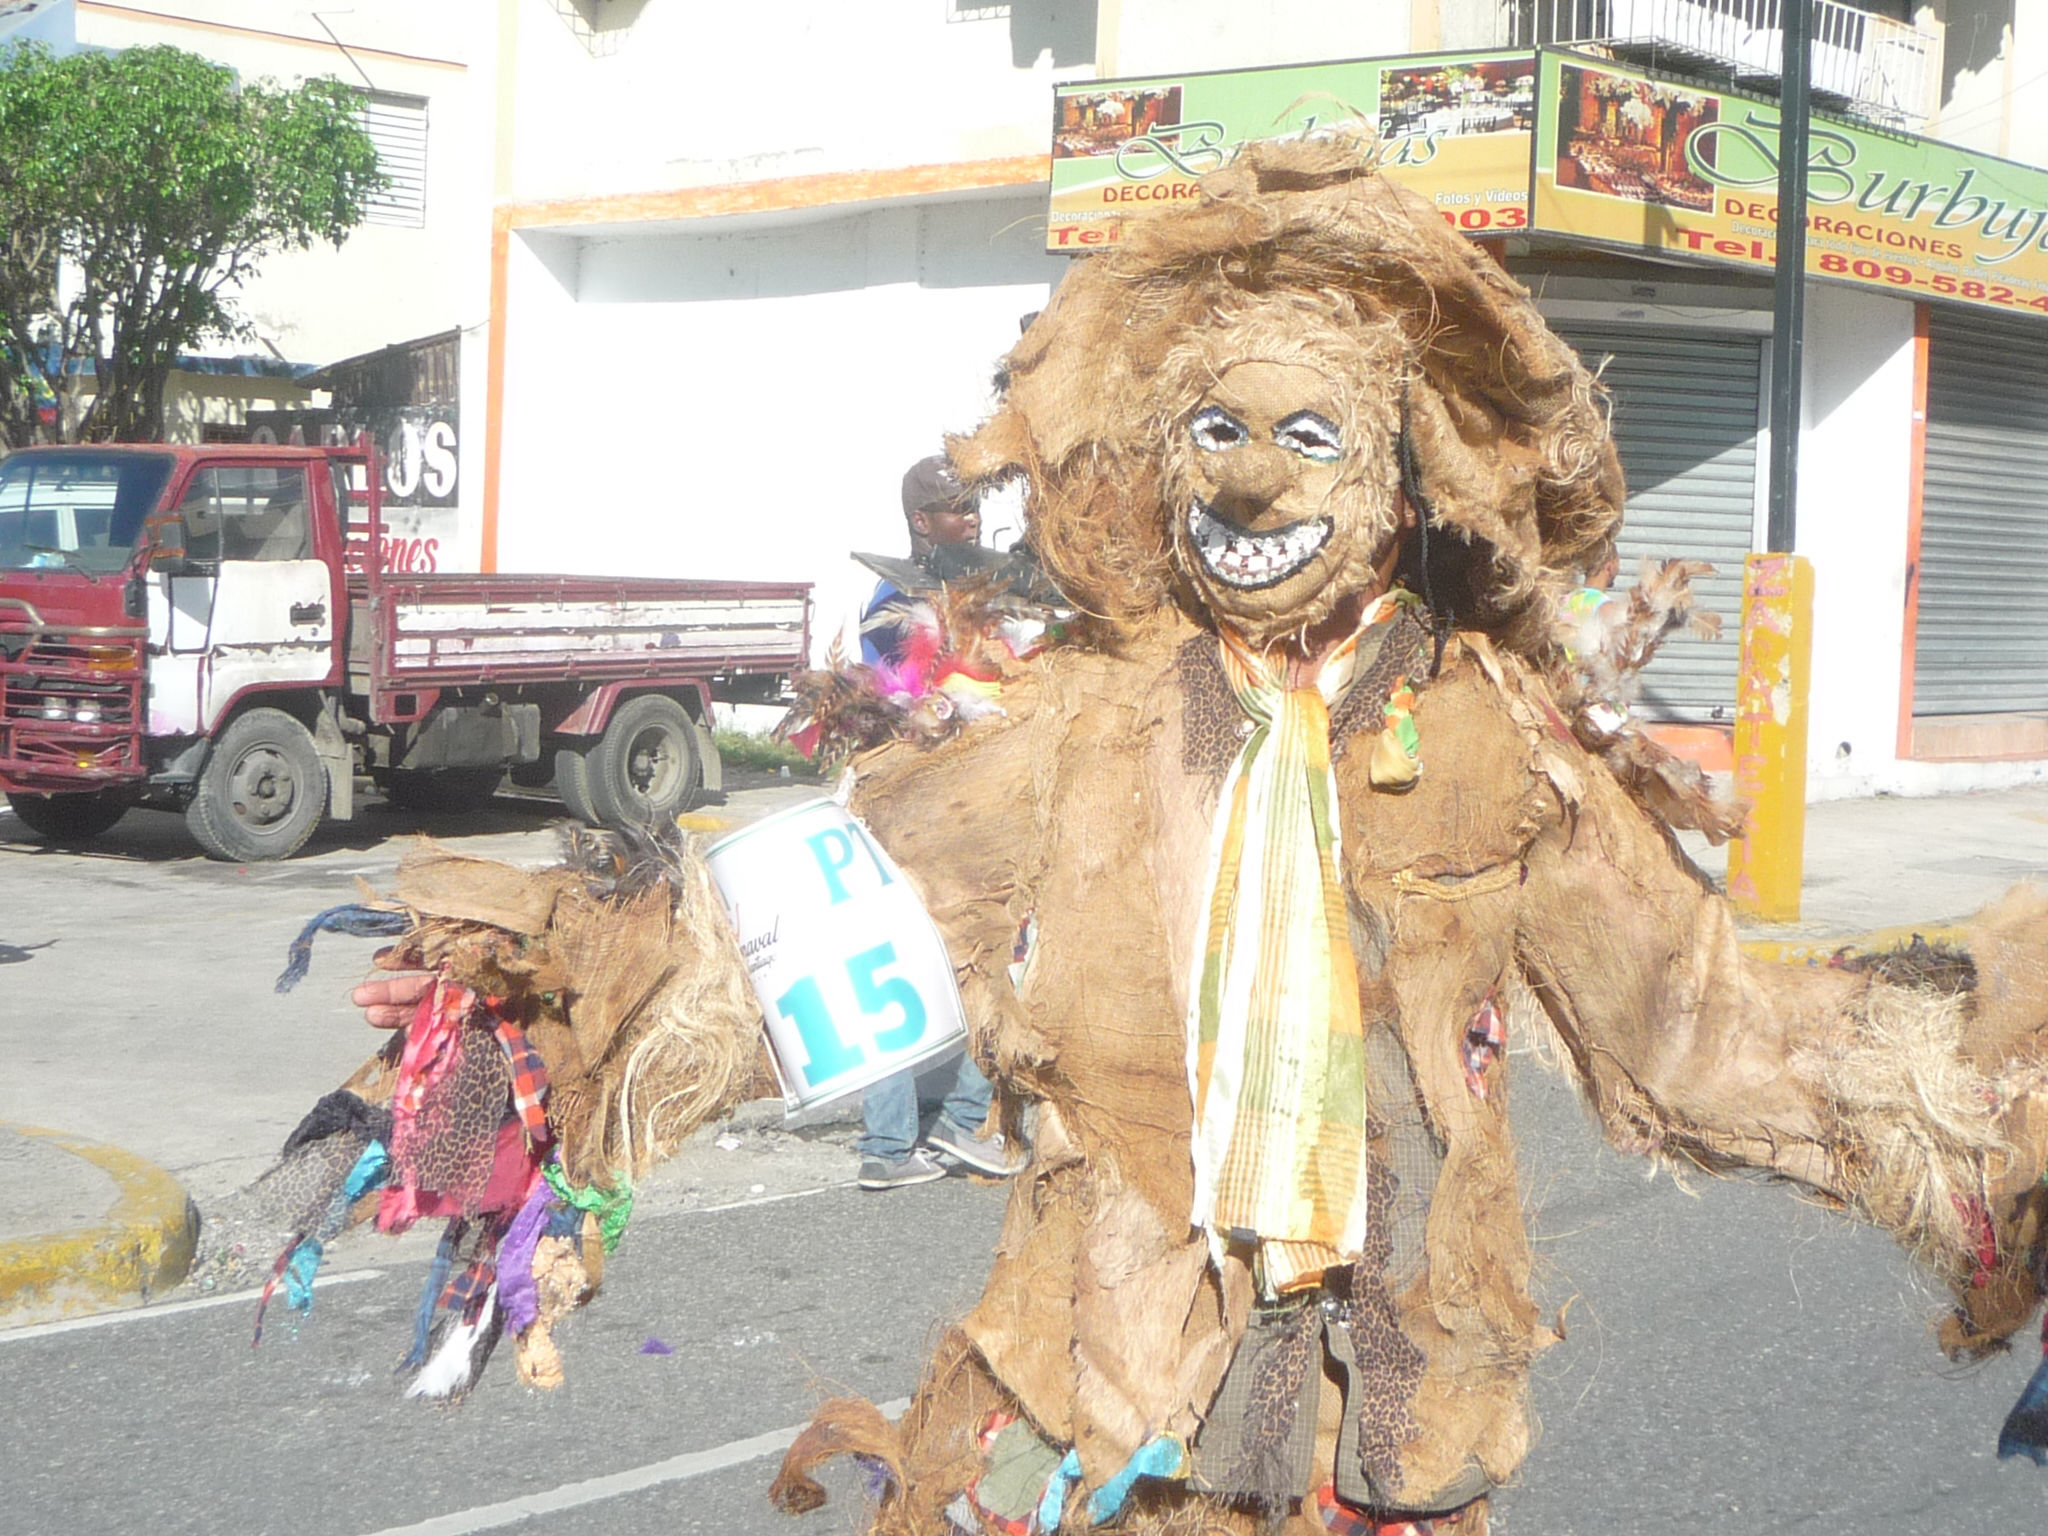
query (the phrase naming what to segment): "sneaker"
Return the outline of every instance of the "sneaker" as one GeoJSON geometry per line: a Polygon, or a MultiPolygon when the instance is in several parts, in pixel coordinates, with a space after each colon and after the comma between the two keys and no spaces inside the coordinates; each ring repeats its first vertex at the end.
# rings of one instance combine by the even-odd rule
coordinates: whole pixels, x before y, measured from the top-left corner
{"type": "Polygon", "coordinates": [[[945,1116],[941,1117],[925,1140],[932,1146],[949,1154],[971,1169],[995,1177],[1008,1177],[1019,1171],[1025,1162],[1022,1151],[1009,1145],[1001,1131],[992,1129],[979,1136],[971,1134],[945,1116]]]}
{"type": "Polygon", "coordinates": [[[911,1186],[944,1178],[948,1170],[925,1148],[915,1148],[905,1158],[892,1160],[876,1157],[864,1157],[860,1163],[857,1181],[859,1187],[866,1190],[884,1190],[911,1186]]]}

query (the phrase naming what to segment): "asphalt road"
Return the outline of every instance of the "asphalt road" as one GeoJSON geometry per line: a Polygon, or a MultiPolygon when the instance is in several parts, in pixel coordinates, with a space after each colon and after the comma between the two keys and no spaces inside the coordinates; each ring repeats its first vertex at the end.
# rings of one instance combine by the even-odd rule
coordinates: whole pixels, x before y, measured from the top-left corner
{"type": "MultiPolygon", "coordinates": [[[[449,1411],[402,1400],[391,1375],[425,1268],[424,1243],[351,1236],[311,1317],[249,1348],[252,1298],[212,1296],[72,1328],[0,1332],[0,1533],[235,1531],[345,1536],[415,1528],[453,1535],[544,1518],[551,1533],[835,1533],[857,1528],[858,1501],[845,1481],[827,1509],[794,1523],[764,1503],[777,1443],[821,1397],[849,1389],[882,1401],[906,1395],[933,1331],[977,1294],[1000,1217],[1002,1190],[961,1179],[886,1195],[859,1194],[844,1123],[789,1134],[769,1108],[709,1132],[664,1170],[610,1269],[604,1294],[561,1332],[569,1385],[555,1394],[528,1394],[501,1356],[467,1404],[449,1411]]],[[[2048,1472],[1993,1459],[1998,1426],[2034,1363],[2032,1346],[1972,1368],[1949,1367],[1929,1338],[1940,1305],[1888,1243],[1776,1188],[1663,1174],[1603,1148],[1566,1087],[1520,1051],[1511,1065],[1543,1305],[1552,1313],[1570,1299],[1568,1340],[1538,1363],[1534,1390],[1543,1431],[1518,1485],[1501,1493],[1497,1527],[1511,1536],[2029,1531],[2048,1525],[2048,1472]]],[[[112,1141],[172,1168],[207,1206],[265,1165],[298,1115],[364,1055],[367,1033],[341,996],[367,963],[367,943],[323,937],[309,981],[287,998],[270,991],[287,941],[308,914],[389,873],[414,823],[380,814],[317,842],[312,857],[246,870],[199,860],[173,819],[141,813],[87,855],[48,852],[0,812],[0,961],[0,1081],[0,1116],[112,1141]]],[[[424,824],[469,851],[534,860],[548,857],[547,805],[504,801],[480,818],[424,824]]]]}

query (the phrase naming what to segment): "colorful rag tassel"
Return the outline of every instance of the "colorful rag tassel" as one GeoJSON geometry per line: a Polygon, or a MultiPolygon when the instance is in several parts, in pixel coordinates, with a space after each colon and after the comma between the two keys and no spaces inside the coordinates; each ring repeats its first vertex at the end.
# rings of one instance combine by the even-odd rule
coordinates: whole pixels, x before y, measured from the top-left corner
{"type": "Polygon", "coordinates": [[[1398,792],[1410,788],[1420,777],[1422,770],[1420,736],[1412,715],[1416,700],[1410,681],[1403,677],[1397,680],[1384,707],[1384,728],[1375,741],[1368,766],[1368,777],[1375,788],[1398,792]]]}
{"type": "Polygon", "coordinates": [[[2000,1460],[2023,1455],[2032,1459],[2036,1465],[2048,1466],[2048,1316],[2043,1316],[2043,1356],[2003,1425],[1997,1447],[1997,1454],[2000,1460]]]}
{"type": "Polygon", "coordinates": [[[1059,1530],[1068,1493],[1081,1476],[1081,1465],[1078,1450],[1068,1450],[1049,1478],[1037,1508],[1036,1519],[1038,1530],[1050,1536],[1059,1530]]]}
{"type": "Polygon", "coordinates": [[[539,1314],[539,1300],[533,1273],[535,1255],[555,1201],[552,1189],[546,1182],[539,1182],[508,1230],[499,1253],[500,1297],[508,1325],[516,1335],[532,1325],[539,1314]]]}
{"type": "Polygon", "coordinates": [[[405,1391],[407,1398],[457,1399],[468,1392],[497,1338],[499,1323],[495,1284],[485,1292],[476,1316],[470,1320],[458,1315],[451,1318],[439,1346],[405,1391]]]}
{"type": "Polygon", "coordinates": [[[342,1230],[355,1203],[384,1184],[390,1169],[389,1152],[381,1140],[371,1139],[328,1201],[318,1225],[311,1231],[297,1234],[281,1253],[260,1296],[253,1330],[252,1347],[260,1345],[267,1308],[280,1279],[286,1284],[288,1305],[301,1314],[309,1312],[313,1304],[313,1285],[324,1257],[324,1246],[342,1230]]]}
{"type": "MultiPolygon", "coordinates": [[[[1164,1434],[1145,1442],[1116,1474],[1089,1495],[1085,1515],[1087,1525],[1104,1525],[1117,1517],[1138,1479],[1145,1477],[1171,1479],[1185,1476],[1189,1465],[1186,1444],[1178,1435],[1164,1434]]],[[[1048,1536],[1059,1531],[1069,1491],[1082,1475],[1078,1450],[1069,1450],[1048,1481],[1036,1513],[1038,1530],[1048,1536]]]]}
{"type": "Polygon", "coordinates": [[[1469,1092],[1482,1101],[1488,1097],[1486,1072],[1505,1050],[1506,1038],[1504,1023],[1494,991],[1489,990],[1465,1028],[1462,1046],[1462,1063],[1464,1079],[1469,1092]]]}
{"type": "Polygon", "coordinates": [[[413,923],[408,913],[383,911],[359,904],[346,904],[325,910],[312,918],[288,947],[287,965],[274,984],[278,994],[289,993],[309,973],[314,938],[322,931],[336,931],[360,937],[394,937],[405,933],[413,923]]]}
{"type": "Polygon", "coordinates": [[[399,1370],[416,1369],[426,1362],[433,1319],[438,1308],[452,1267],[455,1253],[466,1223],[459,1219],[449,1221],[444,1229],[416,1311],[412,1346],[401,1360],[399,1370]]]}
{"type": "Polygon", "coordinates": [[[551,1162],[543,1166],[543,1175],[558,1199],[571,1208],[594,1215],[597,1219],[603,1250],[607,1255],[615,1251],[630,1219],[634,1201],[632,1186],[625,1173],[615,1174],[614,1186],[606,1191],[592,1187],[577,1188],[570,1185],[558,1162],[551,1162]]]}
{"type": "Polygon", "coordinates": [[[352,1207],[366,1195],[382,1186],[389,1174],[390,1162],[388,1151],[381,1141],[372,1140],[364,1149],[336,1194],[331,1198],[319,1230],[298,1245],[285,1272],[288,1306],[302,1314],[310,1312],[313,1302],[313,1285],[324,1256],[324,1245],[340,1232],[352,1207]]]}

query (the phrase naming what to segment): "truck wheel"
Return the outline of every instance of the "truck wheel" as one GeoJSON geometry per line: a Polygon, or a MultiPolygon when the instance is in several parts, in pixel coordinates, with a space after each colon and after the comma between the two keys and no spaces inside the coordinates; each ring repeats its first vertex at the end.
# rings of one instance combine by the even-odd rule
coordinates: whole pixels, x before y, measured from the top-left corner
{"type": "Polygon", "coordinates": [[[308,732],[293,716],[272,708],[254,708],[233,721],[215,745],[185,815],[188,828],[209,857],[234,862],[256,862],[286,858],[301,848],[326,811],[328,777],[308,732]]]}
{"type": "Polygon", "coordinates": [[[571,816],[593,827],[599,825],[601,820],[591,801],[585,753],[563,747],[554,754],[554,790],[571,816]]]}
{"type": "Polygon", "coordinates": [[[391,805],[401,810],[421,812],[464,812],[482,808],[493,798],[503,778],[503,769],[493,767],[432,770],[393,770],[385,786],[386,798],[391,805]]]}
{"type": "Polygon", "coordinates": [[[87,841],[109,830],[125,815],[130,803],[113,795],[98,793],[77,793],[41,794],[15,793],[8,796],[8,805],[22,822],[41,837],[62,844],[87,841]]]}
{"type": "Polygon", "coordinates": [[[703,780],[695,728],[681,705],[662,695],[643,695],[627,701],[613,716],[597,747],[590,752],[585,763],[590,802],[600,821],[610,826],[647,825],[672,819],[694,802],[703,780]]]}

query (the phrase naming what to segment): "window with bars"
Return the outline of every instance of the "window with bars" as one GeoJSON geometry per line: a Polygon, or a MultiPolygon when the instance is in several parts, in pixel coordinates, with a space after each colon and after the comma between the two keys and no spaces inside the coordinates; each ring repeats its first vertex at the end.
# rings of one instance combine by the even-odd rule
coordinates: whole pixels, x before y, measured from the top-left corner
{"type": "Polygon", "coordinates": [[[385,184],[366,204],[366,223],[405,227],[424,227],[425,218],[428,116],[427,98],[369,91],[364,97],[360,121],[376,147],[385,184]]]}

